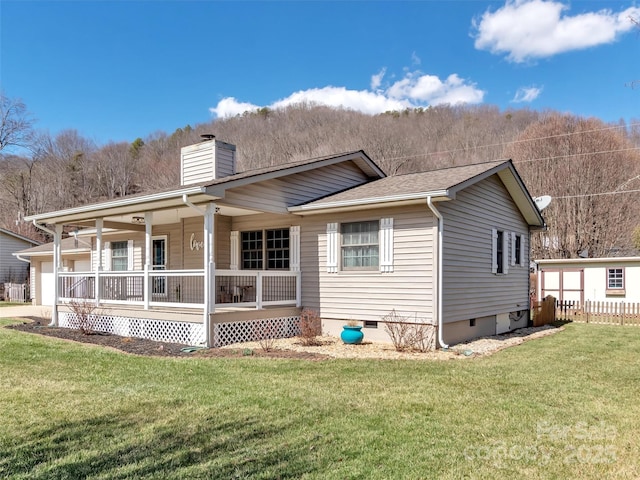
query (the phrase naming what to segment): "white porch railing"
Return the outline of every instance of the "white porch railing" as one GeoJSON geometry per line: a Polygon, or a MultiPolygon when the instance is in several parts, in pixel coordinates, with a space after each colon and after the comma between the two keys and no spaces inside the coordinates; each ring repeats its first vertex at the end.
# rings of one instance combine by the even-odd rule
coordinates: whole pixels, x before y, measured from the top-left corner
{"type": "MultiPolygon", "coordinates": [[[[148,272],[142,271],[59,272],[60,300],[64,302],[80,299],[91,299],[101,303],[135,305],[145,307],[147,299],[149,306],[194,308],[204,308],[204,270],[157,270],[148,272]],[[145,284],[149,286],[149,292],[145,294],[145,284]]],[[[218,306],[252,307],[260,309],[266,306],[301,306],[301,272],[274,271],[217,270],[215,274],[213,302],[218,306]]]]}
{"type": "Polygon", "coordinates": [[[235,270],[216,270],[215,281],[215,293],[214,300],[217,306],[238,306],[253,307],[260,309],[266,306],[301,306],[301,272],[279,271],[235,270]]]}

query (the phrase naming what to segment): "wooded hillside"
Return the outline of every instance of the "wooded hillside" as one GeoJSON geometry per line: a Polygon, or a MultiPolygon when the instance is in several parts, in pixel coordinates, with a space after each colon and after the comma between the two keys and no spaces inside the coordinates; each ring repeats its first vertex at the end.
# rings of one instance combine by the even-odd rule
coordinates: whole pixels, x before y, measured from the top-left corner
{"type": "Polygon", "coordinates": [[[25,216],[131,194],[179,186],[180,147],[198,142],[200,133],[214,133],[218,139],[237,145],[239,171],[306,158],[362,149],[390,175],[511,158],[533,196],[551,195],[554,201],[544,212],[549,228],[547,232],[534,235],[532,256],[538,258],[572,258],[581,253],[593,256],[638,254],[633,244],[633,232],[640,224],[638,192],[621,193],[640,189],[640,125],[610,124],[551,111],[540,112],[523,109],[503,111],[491,106],[469,107],[442,107],[394,112],[371,116],[352,111],[305,105],[275,111],[263,109],[236,117],[177,129],[174,133],[157,132],[129,143],[110,143],[99,147],[72,129],[53,136],[33,131],[24,105],[3,96],[0,132],[0,200],[3,206],[0,216],[0,226],[31,236],[40,235],[31,225],[18,221],[25,216]],[[18,156],[7,153],[11,145],[27,146],[31,154],[18,156]],[[20,136],[11,135],[17,124],[20,136]]]}

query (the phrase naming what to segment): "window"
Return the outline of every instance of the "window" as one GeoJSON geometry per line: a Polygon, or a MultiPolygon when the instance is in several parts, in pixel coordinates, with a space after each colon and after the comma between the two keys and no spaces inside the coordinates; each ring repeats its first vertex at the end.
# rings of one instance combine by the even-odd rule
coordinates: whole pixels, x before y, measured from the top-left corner
{"type": "Polygon", "coordinates": [[[623,268],[607,268],[607,290],[624,290],[624,272],[623,268]]]}
{"type": "Polygon", "coordinates": [[[522,263],[522,238],[520,235],[516,235],[514,234],[514,261],[515,265],[521,265],[522,263]]]}
{"type": "Polygon", "coordinates": [[[267,269],[289,269],[289,229],[279,229],[275,230],[266,230],[267,242],[266,246],[267,260],[267,269]]]}
{"type": "Polygon", "coordinates": [[[118,241],[116,242],[111,242],[111,270],[116,271],[128,271],[128,241],[118,241]]]}
{"type": "Polygon", "coordinates": [[[262,231],[241,232],[241,248],[242,268],[249,270],[260,270],[265,268],[271,270],[285,270],[289,269],[290,263],[290,244],[289,229],[274,229],[262,231]]]}
{"type": "Polygon", "coordinates": [[[242,232],[242,268],[252,270],[259,269],[263,269],[263,250],[262,231],[255,231],[251,232],[242,232]]]}
{"type": "Polygon", "coordinates": [[[496,273],[504,273],[504,231],[497,231],[496,251],[496,255],[497,269],[496,273]]]}
{"type": "Polygon", "coordinates": [[[379,262],[379,241],[378,237],[379,227],[379,221],[367,221],[361,222],[345,223],[341,225],[341,233],[342,241],[341,248],[342,270],[358,270],[377,269],[379,262]]]}
{"type": "MultiPolygon", "coordinates": [[[[492,235],[491,268],[492,273],[497,274],[507,274],[509,266],[509,233],[501,230],[492,229],[492,235]]],[[[512,253],[515,248],[512,244],[512,253]]]]}

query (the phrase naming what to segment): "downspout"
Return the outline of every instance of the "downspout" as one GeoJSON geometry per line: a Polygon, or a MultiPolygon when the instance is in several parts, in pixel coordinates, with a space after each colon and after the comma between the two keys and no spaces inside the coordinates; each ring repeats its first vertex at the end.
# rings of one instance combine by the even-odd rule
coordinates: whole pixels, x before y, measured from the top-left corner
{"type": "Polygon", "coordinates": [[[447,349],[450,346],[444,342],[442,334],[443,328],[443,311],[442,302],[443,296],[442,294],[443,290],[443,273],[443,256],[442,252],[443,240],[443,231],[444,221],[442,216],[432,202],[431,196],[427,196],[427,204],[430,209],[438,219],[437,252],[437,302],[438,342],[441,348],[447,349]]]}
{"type": "Polygon", "coordinates": [[[201,215],[205,216],[206,212],[206,211],[190,202],[188,198],[187,194],[183,194],[182,199],[184,204],[199,212],[201,215]]]}

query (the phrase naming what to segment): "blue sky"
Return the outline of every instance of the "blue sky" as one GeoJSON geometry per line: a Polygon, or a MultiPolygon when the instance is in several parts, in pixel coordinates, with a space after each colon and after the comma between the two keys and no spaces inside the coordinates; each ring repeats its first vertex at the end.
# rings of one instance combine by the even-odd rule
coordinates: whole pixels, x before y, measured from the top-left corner
{"type": "Polygon", "coordinates": [[[302,101],[343,106],[371,114],[388,110],[442,104],[487,104],[507,108],[552,109],[614,122],[640,118],[640,89],[627,86],[639,77],[640,30],[629,18],[640,19],[640,9],[631,1],[474,0],[450,1],[257,2],[183,1],[62,1],[0,0],[0,85],[6,96],[22,99],[37,120],[36,127],[54,134],[69,127],[101,144],[111,141],[131,141],[160,130],[170,133],[177,128],[266,106],[272,108],[302,101]]]}

